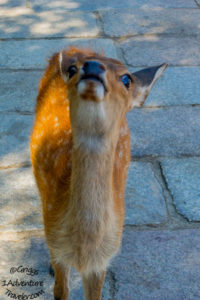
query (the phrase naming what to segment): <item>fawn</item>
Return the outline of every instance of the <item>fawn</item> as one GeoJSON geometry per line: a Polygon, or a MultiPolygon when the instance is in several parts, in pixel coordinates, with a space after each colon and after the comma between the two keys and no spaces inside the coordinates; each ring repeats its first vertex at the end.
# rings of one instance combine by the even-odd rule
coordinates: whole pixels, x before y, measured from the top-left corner
{"type": "Polygon", "coordinates": [[[126,114],[130,109],[143,104],[155,82],[168,65],[166,64],[150,68],[131,74],[120,61],[105,57],[90,50],[71,47],[56,54],[52,57],[40,83],[37,100],[35,121],[31,137],[31,157],[34,173],[42,201],[46,241],[50,251],[50,256],[55,276],[54,299],[64,300],[68,299],[68,288],[67,283],[69,271],[72,266],[81,273],[86,300],[101,300],[101,291],[104,280],[106,269],[111,258],[119,249],[122,235],[124,216],[124,190],[130,159],[130,134],[126,119],[126,114]]]}

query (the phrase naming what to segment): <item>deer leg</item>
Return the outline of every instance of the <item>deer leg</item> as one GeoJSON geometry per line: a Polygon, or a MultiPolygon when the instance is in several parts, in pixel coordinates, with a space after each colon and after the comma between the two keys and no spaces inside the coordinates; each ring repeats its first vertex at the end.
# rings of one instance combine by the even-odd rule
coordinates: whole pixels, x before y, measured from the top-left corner
{"type": "Polygon", "coordinates": [[[69,269],[64,268],[62,265],[58,264],[52,264],[52,265],[54,272],[55,279],[54,292],[54,300],[67,300],[68,298],[68,281],[69,269]]]}
{"type": "Polygon", "coordinates": [[[107,272],[101,272],[100,274],[92,273],[91,274],[86,276],[86,275],[83,274],[82,276],[84,291],[86,300],[101,300],[101,295],[102,287],[104,282],[105,274],[107,272]]]}

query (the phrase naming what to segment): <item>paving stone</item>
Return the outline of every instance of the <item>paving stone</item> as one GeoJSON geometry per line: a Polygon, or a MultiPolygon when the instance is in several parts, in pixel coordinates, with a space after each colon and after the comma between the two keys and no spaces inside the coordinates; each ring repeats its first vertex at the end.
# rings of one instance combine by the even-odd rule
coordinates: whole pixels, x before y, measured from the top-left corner
{"type": "Polygon", "coordinates": [[[8,231],[34,230],[38,229],[43,228],[43,223],[42,221],[40,200],[31,168],[26,168],[10,169],[0,170],[0,227],[2,231],[10,230],[8,231]]]}
{"type": "Polygon", "coordinates": [[[167,221],[167,216],[164,197],[163,198],[162,189],[154,173],[153,168],[151,163],[139,162],[131,162],[129,170],[128,178],[126,188],[125,198],[126,206],[126,213],[125,224],[133,225],[154,224],[159,224],[167,221]]]}
{"type": "Polygon", "coordinates": [[[105,34],[112,37],[116,37],[132,35],[151,34],[174,34],[183,36],[186,35],[199,35],[200,31],[199,29],[200,21],[199,23],[200,14],[199,10],[195,9],[165,9],[161,8],[155,9],[146,8],[136,9],[126,9],[114,10],[105,10],[99,11],[104,25],[104,30],[105,34]]]}
{"type": "Polygon", "coordinates": [[[117,58],[117,55],[115,45],[113,41],[108,39],[64,39],[48,40],[44,39],[39,40],[36,39],[32,40],[9,40],[0,42],[0,68],[20,69],[43,69],[46,65],[46,60],[54,53],[66,48],[71,45],[84,48],[88,48],[89,47],[96,51],[100,51],[104,50],[105,55],[110,57],[117,58]]]}
{"type": "Polygon", "coordinates": [[[23,163],[24,162],[30,161],[29,156],[30,158],[29,149],[29,138],[32,127],[33,119],[33,115],[5,114],[0,114],[0,121],[1,125],[0,130],[0,145],[1,143],[0,152],[0,167],[6,167],[10,165],[23,163]]]}
{"type": "Polygon", "coordinates": [[[200,67],[168,67],[162,76],[153,88],[146,102],[145,101],[145,106],[166,106],[175,105],[200,104],[200,85],[198,84],[200,76],[200,67]]]}
{"type": "Polygon", "coordinates": [[[156,108],[136,109],[129,113],[128,114],[128,120],[131,131],[131,152],[133,156],[139,157],[151,155],[156,156],[160,155],[167,156],[192,155],[200,155],[200,141],[199,137],[200,127],[200,107],[179,107],[170,107],[162,109],[156,108]]]}
{"type": "Polygon", "coordinates": [[[46,10],[63,9],[74,10],[72,9],[83,10],[94,10],[101,9],[116,8],[120,8],[120,9],[125,7],[129,8],[140,7],[170,7],[174,8],[179,7],[177,8],[189,7],[187,8],[193,7],[197,7],[194,2],[195,1],[189,0],[175,0],[177,1],[170,0],[166,1],[160,0],[151,0],[153,1],[145,0],[142,1],[138,0],[127,0],[124,4],[124,1],[116,0],[110,0],[109,2],[105,0],[98,0],[90,1],[84,0],[80,1],[78,0],[70,1],[62,0],[56,2],[52,0],[41,1],[43,0],[31,0],[31,5],[34,10],[39,11],[46,10]]]}
{"type": "MultiPolygon", "coordinates": [[[[9,298],[5,294],[7,288],[17,295],[25,294],[26,295],[31,295],[42,290],[43,294],[38,298],[44,300],[53,300],[53,292],[54,279],[49,274],[49,266],[50,262],[49,257],[49,253],[45,242],[43,238],[34,237],[18,240],[17,236],[10,241],[5,240],[1,241],[0,255],[1,259],[0,265],[1,281],[0,292],[1,296],[1,300],[6,300],[9,298]],[[1,286],[6,283],[2,281],[5,280],[7,284],[10,280],[17,281],[29,281],[42,282],[42,287],[28,286],[21,287],[19,286],[1,286]],[[22,272],[23,268],[28,268],[33,275],[28,275],[30,272],[22,272]]],[[[72,270],[69,284],[71,290],[69,300],[76,300],[78,299],[83,300],[83,290],[81,286],[81,279],[79,274],[74,270],[72,270]]],[[[107,277],[103,290],[103,295],[102,300],[110,300],[109,283],[107,277]]]]}
{"type": "Polygon", "coordinates": [[[173,36],[167,36],[150,35],[146,36],[141,36],[133,37],[124,41],[120,43],[124,56],[126,60],[127,64],[137,67],[138,66],[151,66],[159,64],[166,62],[170,65],[175,66],[196,66],[200,65],[200,53],[199,49],[200,41],[200,36],[195,37],[189,36],[191,37],[181,36],[177,37],[173,36]]]}
{"type": "Polygon", "coordinates": [[[100,28],[97,24],[96,15],[91,13],[85,12],[69,12],[61,10],[60,11],[54,10],[46,12],[35,13],[30,10],[17,10],[9,10],[6,12],[0,13],[0,38],[39,38],[43,37],[47,38],[52,37],[94,37],[98,35],[100,28]]]}
{"type": "Polygon", "coordinates": [[[0,74],[0,88],[1,92],[0,97],[0,111],[4,112],[13,111],[23,111],[34,112],[35,105],[38,89],[39,81],[42,75],[41,71],[22,71],[17,72],[3,71],[0,74]]]}
{"type": "Polygon", "coordinates": [[[115,259],[111,268],[115,275],[116,283],[116,292],[115,299],[118,300],[124,299],[129,300],[163,300],[186,299],[200,299],[200,239],[199,230],[184,230],[168,231],[164,230],[162,231],[134,231],[124,232],[124,236],[121,253],[115,259]]]}
{"type": "Polygon", "coordinates": [[[161,161],[163,172],[168,186],[172,194],[174,203],[178,212],[188,219],[190,221],[200,221],[200,158],[186,158],[182,159],[166,159],[161,161]]]}

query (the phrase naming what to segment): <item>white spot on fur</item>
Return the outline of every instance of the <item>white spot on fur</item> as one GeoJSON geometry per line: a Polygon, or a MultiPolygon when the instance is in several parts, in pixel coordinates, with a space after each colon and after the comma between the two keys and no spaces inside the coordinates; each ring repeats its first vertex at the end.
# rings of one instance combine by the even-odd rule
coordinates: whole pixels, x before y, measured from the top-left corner
{"type": "Polygon", "coordinates": [[[123,153],[121,149],[119,153],[119,158],[122,158],[123,153]]]}
{"type": "Polygon", "coordinates": [[[125,136],[127,133],[127,127],[121,127],[120,130],[120,136],[125,136]]]}
{"type": "Polygon", "coordinates": [[[61,137],[58,141],[58,145],[59,144],[63,143],[63,139],[61,137]]]}
{"type": "Polygon", "coordinates": [[[41,132],[39,133],[34,136],[36,138],[34,139],[38,139],[43,135],[43,131],[39,131],[41,132]]]}
{"type": "Polygon", "coordinates": [[[126,150],[128,146],[128,142],[126,140],[124,143],[125,148],[126,150]]]}

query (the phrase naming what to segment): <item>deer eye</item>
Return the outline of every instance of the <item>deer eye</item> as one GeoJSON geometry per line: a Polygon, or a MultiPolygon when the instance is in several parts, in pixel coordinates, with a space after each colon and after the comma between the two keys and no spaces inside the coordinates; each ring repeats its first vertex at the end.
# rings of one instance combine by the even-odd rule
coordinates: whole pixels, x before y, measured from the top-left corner
{"type": "Polygon", "coordinates": [[[78,71],[77,67],[74,65],[73,65],[69,67],[67,71],[68,73],[69,79],[73,77],[78,71]]]}
{"type": "Polygon", "coordinates": [[[132,81],[132,79],[130,75],[128,74],[123,74],[125,75],[121,76],[121,80],[127,89],[129,89],[130,85],[132,81]]]}

